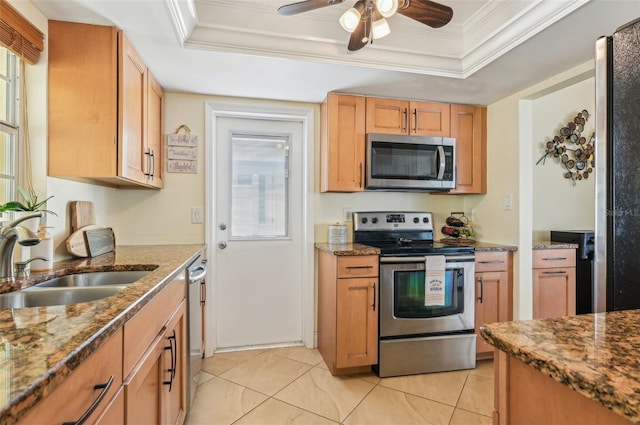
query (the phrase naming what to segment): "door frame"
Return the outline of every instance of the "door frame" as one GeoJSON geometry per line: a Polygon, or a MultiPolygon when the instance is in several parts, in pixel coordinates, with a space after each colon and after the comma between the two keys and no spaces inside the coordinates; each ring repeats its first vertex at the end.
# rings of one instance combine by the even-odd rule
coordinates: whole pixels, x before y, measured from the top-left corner
{"type": "MultiPolygon", "coordinates": [[[[314,243],[314,195],[313,190],[314,174],[314,161],[315,111],[313,107],[295,106],[281,102],[273,101],[269,102],[245,100],[234,102],[205,101],[205,202],[206,209],[205,220],[205,241],[208,247],[207,255],[211,270],[216,263],[217,253],[215,225],[215,208],[217,195],[214,180],[216,173],[216,151],[214,141],[216,130],[216,119],[224,117],[233,118],[266,119],[300,122],[303,126],[302,133],[303,144],[302,161],[303,188],[302,199],[302,227],[301,231],[303,250],[301,259],[302,281],[302,314],[303,344],[309,348],[314,348],[315,306],[314,243]]],[[[217,297],[217,286],[212,272],[206,284],[209,296],[206,304],[204,318],[206,324],[205,329],[205,356],[211,356],[215,352],[217,320],[214,301],[217,297]]]]}

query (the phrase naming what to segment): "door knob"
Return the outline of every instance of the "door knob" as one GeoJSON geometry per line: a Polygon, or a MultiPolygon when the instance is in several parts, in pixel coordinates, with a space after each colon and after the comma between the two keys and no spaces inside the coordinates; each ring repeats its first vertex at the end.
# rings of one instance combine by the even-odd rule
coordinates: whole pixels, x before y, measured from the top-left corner
{"type": "Polygon", "coordinates": [[[227,243],[224,241],[220,242],[218,244],[219,249],[225,249],[227,247],[227,243]]]}
{"type": "Polygon", "coordinates": [[[219,225],[219,229],[224,231],[225,229],[226,231],[227,227],[225,223],[220,223],[219,225]]]}

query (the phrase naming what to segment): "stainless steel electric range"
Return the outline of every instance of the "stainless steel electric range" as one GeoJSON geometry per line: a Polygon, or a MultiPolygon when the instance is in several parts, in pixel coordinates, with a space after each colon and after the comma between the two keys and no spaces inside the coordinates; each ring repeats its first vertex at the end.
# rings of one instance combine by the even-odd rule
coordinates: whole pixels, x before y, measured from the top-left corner
{"type": "Polygon", "coordinates": [[[379,360],[376,370],[381,377],[475,368],[474,301],[474,248],[434,242],[433,214],[427,212],[359,212],[353,213],[354,242],[376,247],[381,250],[380,259],[379,360]],[[442,285],[436,288],[438,297],[433,301],[430,282],[440,282],[429,278],[434,274],[443,277],[442,285]]]}

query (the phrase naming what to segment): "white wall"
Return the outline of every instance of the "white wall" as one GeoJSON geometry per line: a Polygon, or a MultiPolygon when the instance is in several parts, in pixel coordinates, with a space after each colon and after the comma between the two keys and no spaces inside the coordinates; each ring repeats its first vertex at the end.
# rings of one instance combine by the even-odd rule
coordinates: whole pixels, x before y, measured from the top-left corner
{"type": "MultiPolygon", "coordinates": [[[[541,164],[533,166],[533,240],[549,240],[549,230],[564,230],[593,229],[595,221],[595,180],[594,176],[586,180],[577,181],[573,185],[571,179],[564,178],[565,169],[558,158],[547,157],[545,165],[541,164]]],[[[595,114],[595,82],[593,77],[541,97],[533,101],[533,132],[532,161],[536,162],[544,153],[544,145],[555,136],[559,134],[559,130],[574,118],[579,111],[586,109],[590,114],[595,114]]],[[[593,115],[586,124],[582,134],[588,140],[593,133],[595,120],[593,115]]]]}

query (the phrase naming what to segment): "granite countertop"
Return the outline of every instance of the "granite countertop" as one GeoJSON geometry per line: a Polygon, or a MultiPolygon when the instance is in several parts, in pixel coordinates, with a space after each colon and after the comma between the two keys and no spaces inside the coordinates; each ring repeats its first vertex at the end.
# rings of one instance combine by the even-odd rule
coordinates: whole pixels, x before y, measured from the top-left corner
{"type": "MultiPolygon", "coordinates": [[[[28,286],[55,276],[80,272],[120,270],[152,270],[149,274],[129,286],[118,294],[97,301],[68,305],[46,307],[0,310],[0,367],[3,372],[0,376],[0,398],[3,402],[0,412],[0,423],[14,423],[38,401],[53,391],[78,365],[121,328],[123,324],[145,305],[195,259],[196,255],[204,249],[204,245],[118,246],[115,251],[92,258],[72,259],[54,263],[54,269],[48,273],[35,273],[27,280],[17,281],[18,286],[28,286]]],[[[12,286],[2,285],[5,292],[12,286]]]]}
{"type": "Polygon", "coordinates": [[[352,256],[375,255],[380,255],[380,249],[373,247],[357,243],[338,244],[320,243],[316,243],[315,247],[320,250],[326,251],[338,256],[352,256]]]}
{"type": "Polygon", "coordinates": [[[533,241],[533,250],[554,249],[578,249],[578,244],[564,242],[544,241],[533,241]]]}
{"type": "MultiPolygon", "coordinates": [[[[315,247],[318,249],[330,252],[335,255],[342,256],[346,256],[351,255],[355,256],[360,255],[380,255],[380,249],[357,243],[337,244],[319,243],[315,243],[315,247]]],[[[518,251],[516,246],[479,242],[475,241],[473,242],[461,240],[441,239],[440,242],[446,243],[457,246],[472,246],[477,252],[498,251],[518,251]]]]}
{"type": "Polygon", "coordinates": [[[548,376],[634,422],[640,424],[640,362],[637,357],[640,352],[640,309],[616,312],[588,314],[550,319],[494,323],[481,327],[482,338],[499,349],[538,370],[548,376]]]}

